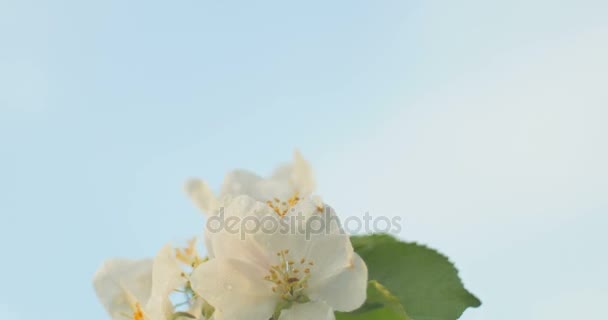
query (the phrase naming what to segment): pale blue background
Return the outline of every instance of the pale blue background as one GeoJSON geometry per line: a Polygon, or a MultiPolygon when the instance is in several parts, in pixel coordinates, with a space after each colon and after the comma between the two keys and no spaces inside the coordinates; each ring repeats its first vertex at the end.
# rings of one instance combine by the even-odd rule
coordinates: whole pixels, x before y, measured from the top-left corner
{"type": "Polygon", "coordinates": [[[467,311],[461,319],[604,319],[608,290],[606,235],[608,203],[608,110],[608,5],[606,1],[204,1],[48,1],[0,0],[0,319],[107,319],[89,284],[94,271],[105,258],[116,256],[140,257],[153,255],[166,241],[180,242],[200,232],[204,221],[180,190],[185,178],[201,175],[217,188],[225,172],[238,166],[269,174],[275,164],[288,160],[297,146],[313,164],[319,177],[320,193],[345,216],[364,213],[402,216],[405,220],[402,238],[422,241],[449,255],[459,268],[466,285],[484,301],[482,308],[467,311]]]}

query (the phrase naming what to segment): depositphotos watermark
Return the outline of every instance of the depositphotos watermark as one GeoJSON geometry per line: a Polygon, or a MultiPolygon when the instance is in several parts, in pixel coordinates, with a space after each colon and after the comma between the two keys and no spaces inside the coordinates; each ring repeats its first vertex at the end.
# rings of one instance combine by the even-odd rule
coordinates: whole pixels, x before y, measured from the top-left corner
{"type": "Polygon", "coordinates": [[[300,212],[283,216],[277,215],[253,215],[242,217],[229,215],[227,218],[222,207],[218,214],[208,218],[206,226],[207,232],[213,233],[226,232],[230,234],[238,234],[243,241],[247,235],[260,233],[269,234],[296,235],[305,235],[308,240],[315,235],[342,233],[343,234],[376,233],[386,233],[399,234],[402,229],[401,223],[403,219],[399,216],[390,217],[384,216],[372,216],[367,212],[362,216],[348,216],[342,220],[326,206],[325,210],[306,215],[300,212]]]}

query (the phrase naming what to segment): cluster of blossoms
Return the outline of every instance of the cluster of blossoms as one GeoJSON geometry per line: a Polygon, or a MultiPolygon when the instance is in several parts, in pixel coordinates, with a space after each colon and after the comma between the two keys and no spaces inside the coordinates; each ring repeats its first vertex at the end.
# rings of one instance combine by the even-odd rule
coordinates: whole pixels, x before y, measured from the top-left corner
{"type": "MultiPolygon", "coordinates": [[[[250,320],[263,320],[334,319],[334,311],[353,311],[365,302],[368,276],[366,264],[354,251],[348,235],[344,233],[337,219],[330,219],[328,232],[311,235],[300,227],[291,229],[288,233],[259,231],[240,235],[222,230],[210,232],[209,228],[203,233],[208,256],[200,257],[196,249],[196,241],[191,241],[187,247],[174,249],[171,245],[164,246],[154,259],[135,260],[125,259],[112,259],[105,262],[95,274],[94,285],[99,299],[114,320],[175,320],[179,319],[250,320]]],[[[314,179],[309,164],[296,152],[292,163],[278,168],[270,178],[263,178],[247,171],[235,170],[226,176],[219,195],[215,195],[206,183],[200,180],[191,180],[186,185],[186,190],[197,206],[209,217],[221,213],[226,217],[271,217],[283,219],[296,214],[303,215],[305,219],[332,216],[336,213],[314,195],[314,179]]]]}

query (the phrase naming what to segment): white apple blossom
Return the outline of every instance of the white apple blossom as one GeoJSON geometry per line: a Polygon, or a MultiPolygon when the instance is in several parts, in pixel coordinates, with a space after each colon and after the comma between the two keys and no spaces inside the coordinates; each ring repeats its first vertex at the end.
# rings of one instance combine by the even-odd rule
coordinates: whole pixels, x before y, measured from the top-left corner
{"type": "Polygon", "coordinates": [[[125,319],[125,316],[133,316],[141,306],[140,301],[148,301],[151,292],[153,260],[149,259],[134,260],[117,258],[105,261],[95,274],[93,282],[98,298],[113,320],[125,319]],[[135,303],[140,303],[139,308],[135,303]]]}
{"type": "Polygon", "coordinates": [[[343,232],[334,211],[313,195],[314,180],[310,166],[296,150],[293,163],[277,168],[271,177],[263,178],[245,170],[235,170],[226,175],[220,193],[216,196],[203,180],[190,180],[185,189],[197,205],[212,219],[223,219],[220,229],[212,229],[208,222],[205,237],[209,259],[200,258],[196,250],[196,243],[193,239],[186,248],[174,250],[170,245],[163,247],[154,260],[136,260],[116,259],[106,262],[95,275],[94,283],[98,296],[114,320],[182,320],[191,319],[238,320],[242,319],[267,320],[334,319],[334,311],[353,311],[365,301],[368,275],[365,263],[354,251],[348,235],[343,232]],[[185,312],[178,312],[171,302],[171,293],[177,290],[186,293],[188,308],[185,312]],[[231,225],[228,220],[236,217],[237,225],[231,225]]]}
{"type": "Polygon", "coordinates": [[[115,259],[106,261],[95,274],[93,282],[98,297],[110,315],[113,320],[166,320],[171,319],[174,309],[169,297],[173,291],[184,286],[187,280],[176,258],[174,249],[169,245],[165,245],[153,260],[149,259],[141,260],[115,259]]]}
{"type": "Polygon", "coordinates": [[[289,164],[278,167],[270,177],[264,178],[245,170],[235,170],[227,174],[221,187],[220,193],[216,196],[207,184],[207,183],[199,179],[193,179],[187,182],[185,186],[186,191],[198,207],[207,214],[212,214],[228,200],[239,195],[247,195],[261,202],[272,201],[276,199],[280,202],[284,201],[287,203],[297,201],[296,199],[310,196],[313,192],[315,188],[315,182],[312,170],[309,164],[298,151],[295,151],[293,162],[289,164]]]}
{"type": "MultiPolygon", "coordinates": [[[[329,232],[314,233],[296,227],[286,232],[270,232],[259,230],[249,233],[234,233],[224,230],[208,233],[208,250],[213,253],[212,259],[198,266],[191,275],[192,289],[215,308],[214,319],[219,320],[236,320],[240,319],[261,320],[275,319],[286,320],[309,319],[333,319],[334,311],[351,311],[359,307],[365,300],[367,283],[367,267],[361,258],[354,252],[348,236],[334,228],[329,232]]],[[[224,212],[227,217],[252,217],[277,216],[277,212],[268,205],[246,196],[239,196],[229,203],[224,212]]],[[[310,199],[304,199],[292,207],[298,211],[308,221],[315,217],[326,218],[310,199]]],[[[284,219],[287,215],[279,215],[277,219],[284,219]]]]}

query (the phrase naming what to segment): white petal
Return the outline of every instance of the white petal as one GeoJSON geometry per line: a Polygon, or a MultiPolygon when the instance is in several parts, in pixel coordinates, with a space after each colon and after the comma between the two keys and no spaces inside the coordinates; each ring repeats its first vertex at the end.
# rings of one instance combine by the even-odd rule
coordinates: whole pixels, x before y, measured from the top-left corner
{"type": "Polygon", "coordinates": [[[314,190],[315,186],[314,176],[311,168],[309,164],[302,156],[297,149],[294,153],[294,158],[292,163],[278,167],[270,178],[264,180],[259,186],[260,189],[264,189],[268,197],[262,200],[268,200],[274,197],[284,200],[289,198],[297,193],[301,197],[309,196],[314,190]]]}
{"type": "Polygon", "coordinates": [[[312,236],[309,242],[310,246],[306,258],[315,264],[311,269],[311,276],[309,280],[309,285],[314,286],[323,282],[341,272],[352,264],[352,259],[354,252],[348,235],[344,234],[329,234],[325,235],[320,235],[312,236]]]}
{"type": "Polygon", "coordinates": [[[263,178],[251,172],[244,170],[236,170],[227,174],[221,189],[220,197],[246,195],[263,202],[277,198],[285,201],[296,193],[302,197],[310,195],[314,191],[315,185],[314,178],[311,167],[298,151],[295,151],[293,163],[281,166],[276,169],[271,177],[263,178]]]}
{"type": "Polygon", "coordinates": [[[300,152],[296,150],[294,153],[293,172],[291,178],[291,180],[299,194],[302,196],[311,195],[315,188],[315,181],[313,171],[310,165],[303,157],[300,152]]]}
{"type": "Polygon", "coordinates": [[[257,199],[260,195],[258,184],[264,179],[251,172],[244,170],[234,170],[226,175],[223,183],[221,189],[220,196],[230,196],[247,195],[257,199]]]}
{"type": "Polygon", "coordinates": [[[204,235],[205,249],[206,247],[208,257],[209,259],[213,259],[215,256],[212,245],[212,239],[210,234],[208,233],[210,232],[205,232],[204,235]]]}
{"type": "Polygon", "coordinates": [[[326,304],[322,302],[307,302],[309,303],[297,304],[293,305],[290,309],[282,310],[278,320],[312,320],[310,319],[319,320],[334,320],[335,318],[333,310],[326,304]]]}
{"type": "MultiPolygon", "coordinates": [[[[326,230],[323,226],[320,233],[307,229],[307,223],[315,218],[325,224],[324,215],[316,214],[309,215],[309,220],[298,220],[294,215],[280,219],[269,207],[246,196],[241,196],[227,207],[224,215],[220,215],[210,218],[206,234],[208,249],[215,258],[230,258],[244,260],[264,268],[278,263],[277,252],[289,250],[289,259],[300,261],[303,258],[314,261],[315,266],[311,268],[322,272],[312,272],[311,281],[321,280],[332,276],[341,271],[349,265],[353,250],[348,235],[333,231],[337,227],[337,222],[331,222],[332,230],[326,230]],[[238,217],[259,224],[252,229],[243,225],[244,220],[238,221],[236,226],[229,223],[229,219],[236,218],[240,213],[246,217],[238,217]],[[292,225],[287,218],[293,219],[297,223],[303,222],[305,228],[301,229],[297,225],[292,225]],[[270,222],[277,227],[274,231],[265,227],[265,222],[270,222]]],[[[316,206],[310,205],[310,210],[316,210],[316,206]]]]}
{"type": "Polygon", "coordinates": [[[309,230],[309,234],[319,234],[323,233],[327,234],[338,233],[344,233],[341,225],[341,221],[333,209],[322,202],[319,197],[313,196],[311,197],[304,197],[292,208],[286,216],[286,218],[293,219],[297,217],[303,217],[301,224],[309,230]]]}
{"type": "Polygon", "coordinates": [[[186,182],[185,186],[185,190],[187,194],[191,197],[192,201],[204,212],[208,215],[214,214],[212,213],[219,208],[219,204],[218,200],[208,185],[204,181],[197,179],[193,179],[186,182]]]}
{"type": "Polygon", "coordinates": [[[244,235],[242,239],[240,233],[232,234],[226,231],[222,231],[214,234],[209,234],[209,239],[208,243],[213,254],[214,259],[239,259],[255,265],[261,268],[265,268],[271,265],[269,261],[270,252],[268,252],[259,246],[257,242],[251,240],[251,235],[244,235]]]}
{"type": "Polygon", "coordinates": [[[255,228],[258,221],[257,218],[269,214],[275,215],[267,205],[247,196],[242,195],[230,200],[225,208],[217,215],[208,219],[206,227],[205,238],[208,250],[212,258],[234,258],[253,262],[257,261],[258,265],[266,267],[268,259],[264,259],[266,254],[263,248],[258,245],[255,241],[251,241],[253,235],[247,230],[252,230],[251,225],[255,228]]]}
{"type": "Polygon", "coordinates": [[[282,200],[286,200],[293,196],[296,192],[287,181],[275,180],[264,180],[257,185],[258,192],[256,192],[255,197],[257,200],[265,202],[276,198],[282,200]]]}
{"type": "Polygon", "coordinates": [[[312,285],[309,289],[309,295],[311,299],[319,299],[324,301],[335,310],[347,312],[352,311],[360,307],[364,302],[366,298],[367,285],[368,281],[368,271],[365,263],[358,254],[353,253],[352,261],[350,266],[346,268],[340,273],[328,279],[323,282],[312,285]]]}
{"type": "Polygon", "coordinates": [[[249,216],[255,215],[255,216],[267,214],[272,213],[272,209],[264,202],[262,202],[248,195],[240,195],[224,198],[223,205],[223,212],[226,217],[233,216],[243,218],[249,216]]]}
{"type": "Polygon", "coordinates": [[[277,255],[279,252],[287,250],[286,258],[289,260],[298,261],[303,258],[306,258],[306,253],[309,251],[310,241],[306,240],[306,236],[303,234],[286,234],[276,233],[272,234],[260,233],[251,237],[249,241],[255,243],[257,248],[263,252],[264,262],[266,266],[280,264],[281,258],[277,255]]]}
{"type": "Polygon", "coordinates": [[[218,320],[225,319],[230,320],[235,319],[268,320],[272,315],[279,297],[272,292],[272,284],[263,279],[267,271],[255,265],[240,260],[216,258],[203,263],[195,269],[191,276],[192,289],[215,308],[214,318],[218,320]]]}
{"type": "Polygon", "coordinates": [[[123,313],[131,314],[133,312],[130,305],[130,296],[139,301],[147,301],[150,296],[152,284],[152,267],[153,263],[151,259],[138,260],[122,259],[113,259],[105,262],[103,264],[95,274],[93,282],[97,295],[102,304],[113,319],[123,319],[123,313]]]}
{"type": "Polygon", "coordinates": [[[149,301],[147,303],[145,308],[147,312],[153,320],[160,319],[164,319],[174,311],[169,296],[173,291],[185,285],[188,280],[182,276],[183,272],[175,256],[175,252],[171,245],[167,244],[160,250],[154,260],[152,280],[152,290],[149,301]]]}

